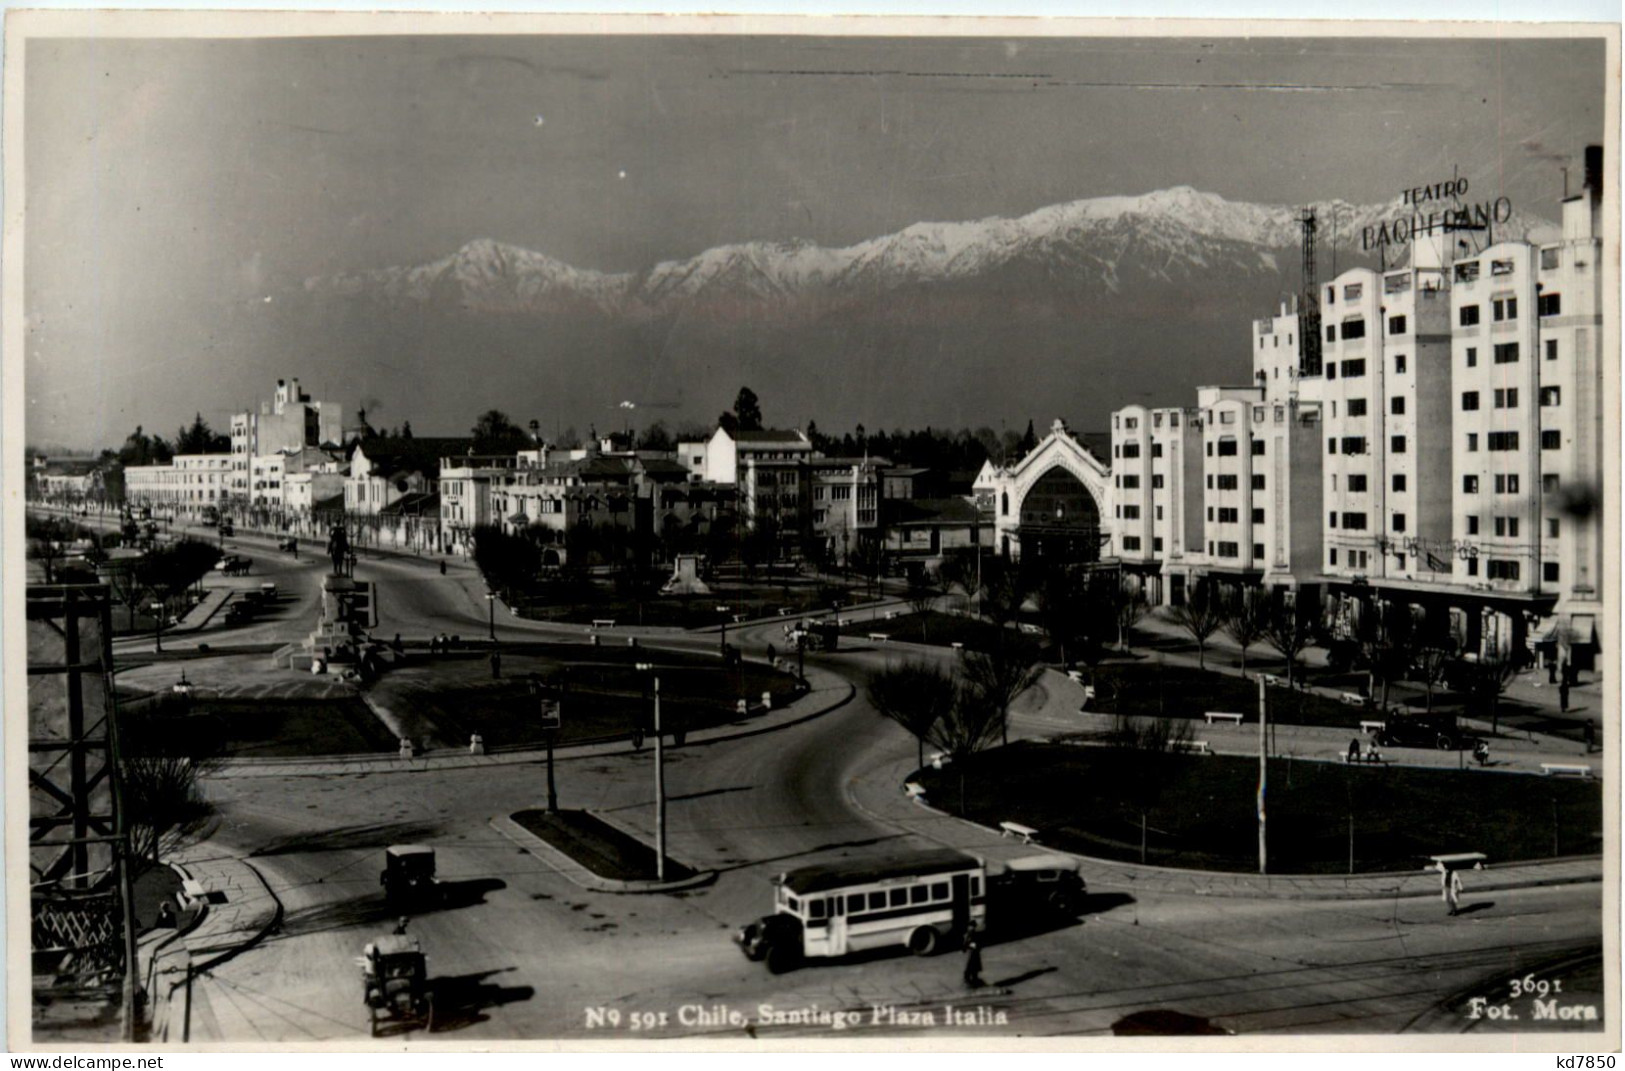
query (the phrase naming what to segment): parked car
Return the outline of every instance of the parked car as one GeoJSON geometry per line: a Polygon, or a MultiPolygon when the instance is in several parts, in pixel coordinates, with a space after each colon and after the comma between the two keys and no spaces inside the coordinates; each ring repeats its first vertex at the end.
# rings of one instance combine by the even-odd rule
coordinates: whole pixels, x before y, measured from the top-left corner
{"type": "Polygon", "coordinates": [[[1391,717],[1374,735],[1377,744],[1384,747],[1408,747],[1431,748],[1443,751],[1475,749],[1482,740],[1476,736],[1461,730],[1452,718],[1421,715],[1391,717]]]}

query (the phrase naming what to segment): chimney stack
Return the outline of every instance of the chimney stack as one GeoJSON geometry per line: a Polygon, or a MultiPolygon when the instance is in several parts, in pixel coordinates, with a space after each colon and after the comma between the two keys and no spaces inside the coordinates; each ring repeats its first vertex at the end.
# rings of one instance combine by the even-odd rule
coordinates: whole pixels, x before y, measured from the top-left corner
{"type": "Polygon", "coordinates": [[[1584,157],[1585,165],[1585,184],[1593,199],[1600,199],[1603,188],[1603,147],[1599,145],[1588,145],[1585,149],[1584,157]]]}

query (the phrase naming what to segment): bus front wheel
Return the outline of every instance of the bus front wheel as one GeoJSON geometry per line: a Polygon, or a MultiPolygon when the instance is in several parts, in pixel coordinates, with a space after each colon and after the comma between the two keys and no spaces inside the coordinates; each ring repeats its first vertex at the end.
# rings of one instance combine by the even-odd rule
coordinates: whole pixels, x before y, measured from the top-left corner
{"type": "Polygon", "coordinates": [[[768,947],[765,957],[765,963],[769,972],[776,975],[786,973],[794,969],[797,964],[798,957],[794,949],[782,944],[773,944],[768,947]]]}
{"type": "Polygon", "coordinates": [[[939,935],[933,927],[922,926],[913,930],[908,939],[907,946],[910,952],[917,956],[929,956],[936,952],[939,944],[939,935]]]}

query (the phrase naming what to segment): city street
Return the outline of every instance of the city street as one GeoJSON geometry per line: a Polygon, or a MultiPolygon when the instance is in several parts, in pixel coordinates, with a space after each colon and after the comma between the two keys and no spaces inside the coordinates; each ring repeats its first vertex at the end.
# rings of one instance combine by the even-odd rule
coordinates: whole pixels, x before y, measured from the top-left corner
{"type": "MultiPolygon", "coordinates": [[[[584,890],[490,826],[489,819],[540,803],[544,781],[540,763],[430,772],[216,780],[209,787],[223,814],[214,842],[246,854],[285,905],[281,932],[197,982],[194,1036],[317,1041],[365,1036],[368,1023],[353,957],[395,921],[377,885],[386,844],[413,840],[436,847],[449,902],[410,922],[429,952],[440,1034],[476,1040],[625,1033],[634,1021],[658,1035],[739,1034],[740,1027],[696,1022],[691,1007],[728,1006],[755,1020],[759,1007],[863,1012],[862,1029],[909,1030],[892,1020],[872,1023],[874,1005],[940,1010],[945,1003],[1004,1009],[1008,1025],[979,1025],[979,1033],[1096,1034],[1133,1011],[1167,1007],[1241,1031],[1399,1031],[1446,998],[1520,967],[1596,947],[1601,888],[1596,884],[1497,892],[1461,918],[1448,918],[1434,898],[1337,902],[1160,895],[1118,887],[1085,870],[1093,896],[1084,922],[987,948],[987,977],[1009,991],[966,999],[958,955],[861,957],[861,962],[818,963],[778,978],[744,959],[730,941],[732,929],[770,909],[771,875],[807,863],[949,842],[1000,859],[1025,850],[949,818],[901,825],[876,816],[864,800],[898,790],[885,782],[889,769],[912,758],[914,742],[858,700],[809,722],[758,736],[671,751],[667,763],[670,851],[684,863],[719,872],[714,885],[677,895],[614,895],[584,890]],[[588,1012],[599,1008],[620,1012],[618,1029],[588,1012]]],[[[653,839],[652,754],[560,759],[561,805],[596,809],[653,839]]],[[[411,562],[383,561],[363,568],[384,580],[384,620],[470,630],[479,608],[468,585],[411,562]]],[[[888,655],[862,651],[817,659],[859,682],[888,655]]],[[[772,622],[742,630],[739,641],[755,649],[778,638],[772,622]]],[[[822,1034],[830,1025],[752,1028],[822,1034]]]]}
{"type": "MultiPolygon", "coordinates": [[[[211,778],[206,789],[221,811],[210,846],[246,856],[283,905],[281,926],[262,942],[193,982],[192,1040],[318,1041],[366,1038],[369,1029],[355,956],[396,921],[378,883],[387,844],[421,842],[437,849],[446,902],[409,922],[428,952],[436,1004],[435,1038],[470,1042],[551,1037],[717,1035],[830,1034],[834,1012],[841,1028],[902,1033],[919,1029],[1014,1036],[1110,1033],[1113,1023],[1139,1010],[1171,1009],[1237,1032],[1324,1032],[1480,1029],[1461,1002],[1513,971],[1583,957],[1601,945],[1597,883],[1466,894],[1464,915],[1450,919],[1434,897],[1336,901],[1176,894],[1125,882],[1121,866],[1084,867],[1092,897],[1081,922],[988,945],[984,972],[992,987],[973,996],[963,989],[957,952],[921,959],[901,953],[813,963],[781,977],[747,961],[729,939],[735,928],[771,909],[771,876],[810,863],[947,844],[996,860],[1034,851],[924,809],[894,810],[916,745],[862,698],[866,675],[893,658],[953,656],[947,649],[862,644],[810,659],[859,685],[855,700],[812,720],[767,733],[674,750],[667,755],[668,830],[673,857],[718,874],[713,884],[675,895],[612,895],[575,886],[547,861],[492,827],[491,819],[541,803],[546,785],[540,761],[466,769],[211,778]],[[765,1020],[763,1006],[802,1015],[779,1026],[765,1020]],[[967,1017],[949,1026],[945,1006],[967,1017]]],[[[499,639],[581,635],[581,628],[525,622],[487,604],[478,572],[457,561],[443,577],[434,561],[381,555],[360,559],[357,576],[378,582],[378,636],[417,642],[442,632],[483,640],[493,614],[499,639]]],[[[273,615],[231,630],[217,623],[164,641],[175,652],[206,643],[216,652],[297,641],[313,626],[324,557],[306,545],[296,561],[264,537],[245,535],[226,543],[255,562],[248,578],[210,577],[210,586],[277,583],[283,599],[273,615]]],[[[652,752],[559,758],[561,805],[595,810],[653,840],[652,752]]],[[[1018,736],[1076,729],[1052,704],[1016,716],[1018,736]]],[[[729,640],[756,654],[782,641],[780,621],[731,630],[729,640]]],[[[660,644],[714,650],[715,634],[660,634],[660,644]]],[[[142,636],[117,646],[143,652],[142,636]]]]}

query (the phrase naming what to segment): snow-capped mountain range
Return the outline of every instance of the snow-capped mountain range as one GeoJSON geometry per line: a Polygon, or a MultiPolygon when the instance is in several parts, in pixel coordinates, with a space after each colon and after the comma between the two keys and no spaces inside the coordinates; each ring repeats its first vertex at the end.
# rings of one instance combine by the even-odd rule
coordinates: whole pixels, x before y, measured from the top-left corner
{"type": "MultiPolygon", "coordinates": [[[[293,301],[277,301],[266,343],[320,364],[336,394],[376,400],[428,427],[433,416],[456,429],[496,402],[517,418],[537,417],[546,425],[627,419],[621,401],[659,402],[666,420],[711,422],[745,384],[759,393],[769,422],[954,427],[1065,417],[1080,429],[1105,428],[1111,410],[1133,401],[1178,405],[1197,384],[1249,382],[1251,322],[1275,312],[1283,295],[1299,288],[1300,227],[1293,207],[1246,204],[1183,187],[1131,197],[1106,197],[1049,206],[1020,217],[916,225],[839,249],[793,240],[726,245],[630,273],[603,273],[509,244],[482,238],[430,263],[310,279],[293,301]]],[[[1360,228],[1406,215],[1399,205],[1318,204],[1320,277],[1376,259],[1359,255],[1360,228]]],[[[1513,218],[1495,236],[1520,236],[1538,222],[1513,218]]]]}
{"type": "MultiPolygon", "coordinates": [[[[972,280],[1015,266],[1038,267],[1116,292],[1137,276],[1172,281],[1205,271],[1295,272],[1296,260],[1279,254],[1297,249],[1301,233],[1296,207],[1242,203],[1182,186],[1135,196],[1101,197],[1045,207],[1018,218],[996,217],[967,222],[924,222],[844,248],[827,248],[808,241],[754,242],[718,246],[681,261],[663,261],[640,273],[607,273],[575,267],[545,254],[482,237],[448,255],[417,267],[389,267],[306,281],[311,293],[413,303],[446,296],[469,308],[510,311],[548,308],[562,301],[607,312],[656,313],[718,289],[770,301],[853,292],[869,295],[903,286],[972,280]]],[[[1399,204],[1357,206],[1338,201],[1316,205],[1322,251],[1336,239],[1346,254],[1358,259],[1361,230],[1405,214],[1399,204]]],[[[1516,216],[1500,232],[1520,237],[1544,222],[1516,216]]]]}

